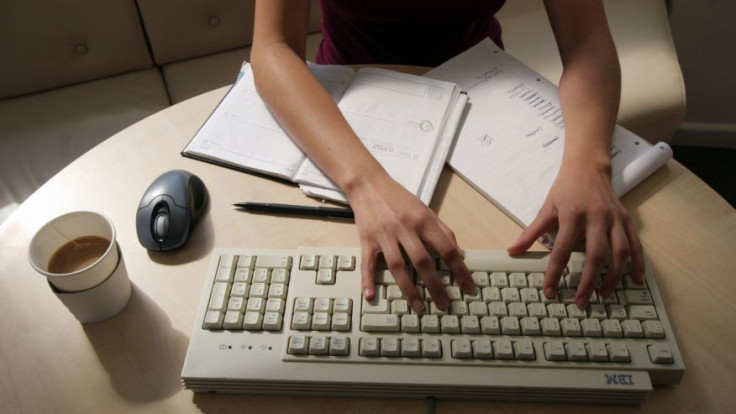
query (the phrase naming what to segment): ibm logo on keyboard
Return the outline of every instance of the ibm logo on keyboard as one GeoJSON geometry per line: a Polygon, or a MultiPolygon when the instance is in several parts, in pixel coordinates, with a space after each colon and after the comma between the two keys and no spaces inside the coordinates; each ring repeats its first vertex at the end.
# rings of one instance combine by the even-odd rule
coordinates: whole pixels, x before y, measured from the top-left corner
{"type": "Polygon", "coordinates": [[[633,380],[633,376],[629,374],[604,374],[606,381],[606,385],[635,385],[633,380]]]}

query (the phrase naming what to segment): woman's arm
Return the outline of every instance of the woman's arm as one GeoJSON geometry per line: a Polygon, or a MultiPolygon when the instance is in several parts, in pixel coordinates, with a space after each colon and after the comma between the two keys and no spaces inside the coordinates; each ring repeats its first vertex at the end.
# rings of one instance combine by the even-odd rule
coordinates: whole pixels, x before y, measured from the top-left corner
{"type": "Polygon", "coordinates": [[[374,277],[377,254],[382,253],[404,296],[415,310],[424,309],[424,303],[407,269],[403,253],[405,253],[427,286],[432,297],[440,307],[446,308],[448,301],[447,293],[434,270],[431,252],[436,252],[448,265],[462,287],[467,291],[473,290],[472,278],[464,263],[453,233],[420,201],[391,178],[364,146],[348,124],[332,99],[308,69],[304,61],[307,29],[310,6],[310,0],[257,0],[256,5],[254,37],[251,62],[259,94],[288,133],[317,166],[342,189],[354,210],[362,248],[362,292],[369,300],[374,294],[374,277]]]}
{"type": "Polygon", "coordinates": [[[586,306],[595,286],[595,280],[605,264],[609,262],[609,271],[601,286],[601,294],[605,296],[611,293],[621,278],[628,257],[633,261],[633,275],[637,281],[643,282],[643,253],[632,220],[614,192],[611,183],[610,147],[620,99],[620,67],[601,0],[545,0],[545,5],[563,62],[563,72],[559,86],[561,104],[565,126],[565,144],[562,164],[555,181],[537,217],[509,249],[509,253],[516,254],[528,249],[535,240],[556,227],[558,232],[545,277],[544,288],[546,296],[553,296],[564,268],[575,245],[581,239],[585,240],[586,260],[581,281],[576,294],[576,304],[580,307],[586,306]]]}

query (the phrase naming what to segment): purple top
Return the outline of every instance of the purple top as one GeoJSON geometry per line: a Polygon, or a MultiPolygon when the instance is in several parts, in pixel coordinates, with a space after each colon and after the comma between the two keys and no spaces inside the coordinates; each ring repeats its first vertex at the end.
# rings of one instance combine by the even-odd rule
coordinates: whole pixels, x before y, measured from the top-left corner
{"type": "Polygon", "coordinates": [[[317,55],[317,63],[330,64],[360,64],[369,63],[392,64],[409,64],[425,66],[436,66],[451,58],[489,36],[497,44],[502,47],[500,25],[493,15],[504,5],[505,0],[320,0],[322,11],[322,29],[323,39],[317,55]]]}

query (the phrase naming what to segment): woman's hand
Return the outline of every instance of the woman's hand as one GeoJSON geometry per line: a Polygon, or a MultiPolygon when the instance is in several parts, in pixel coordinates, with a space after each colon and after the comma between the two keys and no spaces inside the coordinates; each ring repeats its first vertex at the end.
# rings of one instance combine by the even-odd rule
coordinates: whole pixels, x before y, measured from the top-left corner
{"type": "Polygon", "coordinates": [[[600,286],[600,294],[605,297],[611,294],[622,277],[628,257],[632,259],[634,280],[644,283],[644,266],[642,248],[629,214],[616,196],[610,183],[610,166],[597,166],[589,162],[568,162],[562,166],[536,218],[508,250],[511,255],[524,252],[541,236],[557,227],[558,231],[544,280],[543,291],[550,298],[554,296],[562,273],[578,240],[584,238],[586,257],[581,282],[577,289],[575,300],[578,307],[583,308],[587,305],[604,265],[609,264],[608,272],[600,286]]]}
{"type": "Polygon", "coordinates": [[[422,311],[425,307],[425,302],[414,283],[408,264],[405,260],[405,255],[415,269],[418,276],[422,279],[435,303],[442,309],[446,309],[449,303],[447,292],[436,272],[433,258],[436,254],[447,264],[460,287],[466,292],[472,292],[475,288],[469,271],[465,265],[453,232],[441,221],[438,216],[414,196],[386,175],[366,176],[358,184],[345,191],[354,211],[362,249],[362,289],[364,297],[370,300],[375,295],[374,278],[378,252],[382,254],[404,297],[415,311],[422,311]]]}

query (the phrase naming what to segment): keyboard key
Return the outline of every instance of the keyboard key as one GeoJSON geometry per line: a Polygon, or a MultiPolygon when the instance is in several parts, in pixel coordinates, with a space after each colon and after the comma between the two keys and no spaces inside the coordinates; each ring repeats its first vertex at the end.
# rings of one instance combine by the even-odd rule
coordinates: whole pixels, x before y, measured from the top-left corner
{"type": "Polygon", "coordinates": [[[232,297],[248,297],[248,294],[250,289],[250,285],[248,283],[240,282],[236,282],[238,283],[233,283],[231,288],[230,295],[232,297]]]}
{"type": "Polygon", "coordinates": [[[334,269],[328,268],[321,268],[317,271],[315,283],[319,285],[334,285],[336,282],[336,273],[334,269]]]}
{"type": "Polygon", "coordinates": [[[542,335],[547,336],[561,336],[561,332],[559,320],[555,318],[544,318],[540,320],[540,324],[542,332],[542,335]]]}
{"type": "Polygon", "coordinates": [[[389,337],[381,339],[380,348],[380,352],[381,356],[390,357],[400,357],[400,342],[399,338],[393,337],[389,337]]]}
{"type": "Polygon", "coordinates": [[[526,274],[519,272],[514,272],[508,275],[509,281],[509,286],[512,288],[520,289],[528,287],[527,283],[526,274]]]}
{"type": "Polygon", "coordinates": [[[506,273],[502,272],[494,272],[489,275],[491,287],[496,287],[500,289],[509,287],[508,277],[506,273]]]}
{"type": "Polygon", "coordinates": [[[346,298],[335,298],[333,302],[333,313],[343,313],[352,314],[352,299],[346,298]]]}
{"type": "Polygon", "coordinates": [[[592,362],[608,362],[608,351],[604,343],[589,343],[585,345],[588,356],[588,360],[592,362]]]}
{"type": "Polygon", "coordinates": [[[246,311],[244,315],[243,324],[243,330],[261,330],[263,318],[263,314],[258,312],[250,312],[246,311]]]}
{"type": "Polygon", "coordinates": [[[376,337],[361,337],[359,343],[359,355],[364,357],[379,356],[380,354],[380,348],[379,339],[376,337]]]}
{"type": "Polygon", "coordinates": [[[332,308],[333,302],[331,298],[315,298],[313,302],[313,312],[321,312],[332,313],[332,308]]]}
{"type": "Polygon", "coordinates": [[[288,348],[287,353],[293,355],[307,355],[309,350],[309,337],[301,335],[296,335],[289,338],[288,348]]]}
{"type": "MultiPolygon", "coordinates": [[[[621,322],[621,325],[623,332],[624,337],[631,338],[644,338],[644,332],[640,321],[636,320],[626,320],[621,322]]],[[[651,322],[657,322],[655,321],[648,321],[651,322]]]]}
{"type": "Polygon", "coordinates": [[[527,312],[530,317],[534,317],[538,319],[547,317],[546,305],[541,303],[531,303],[527,305],[527,312]]]}
{"type": "Polygon", "coordinates": [[[311,328],[312,330],[323,331],[327,331],[331,329],[331,316],[326,312],[316,312],[312,315],[311,328]]]}
{"type": "Polygon", "coordinates": [[[365,332],[400,332],[400,320],[398,315],[388,314],[364,314],[361,318],[361,330],[365,332]]]}
{"type": "Polygon", "coordinates": [[[477,316],[471,316],[467,315],[461,317],[460,322],[461,332],[464,334],[480,334],[480,325],[479,320],[477,316]]]}
{"type": "Polygon", "coordinates": [[[526,340],[521,340],[513,342],[514,352],[515,356],[517,360],[531,361],[536,360],[536,355],[534,349],[533,342],[526,340]]]}
{"type": "Polygon", "coordinates": [[[608,353],[609,359],[611,362],[615,362],[626,363],[631,362],[631,357],[627,345],[623,343],[613,343],[606,346],[608,353]]]}
{"type": "Polygon", "coordinates": [[[223,321],[223,325],[222,325],[224,329],[233,330],[238,330],[242,329],[243,321],[243,313],[236,311],[226,311],[223,321]]]}
{"type": "Polygon", "coordinates": [[[402,338],[402,345],[401,354],[403,357],[416,358],[421,357],[421,346],[419,338],[410,337],[408,338],[402,338]]]}
{"type": "Polygon", "coordinates": [[[342,255],[337,257],[337,271],[351,271],[355,270],[355,265],[356,261],[355,256],[346,256],[342,255]]]}
{"type": "Polygon", "coordinates": [[[521,333],[519,322],[518,318],[509,316],[500,319],[501,329],[501,333],[505,335],[520,335],[521,333]]]}
{"type": "Polygon", "coordinates": [[[390,302],[391,313],[397,315],[402,316],[400,315],[410,314],[410,308],[406,300],[400,299],[402,300],[395,300],[390,302]]]}
{"type": "Polygon", "coordinates": [[[566,361],[566,351],[563,342],[559,341],[551,341],[545,343],[543,347],[544,348],[545,358],[549,361],[566,361]]]}
{"type": "Polygon", "coordinates": [[[334,313],[332,316],[332,330],[341,332],[346,331],[351,331],[351,320],[347,313],[334,313]]]}
{"type": "Polygon", "coordinates": [[[485,335],[500,335],[501,331],[499,318],[495,316],[485,316],[480,319],[481,333],[485,335]]]}
{"type": "Polygon", "coordinates": [[[584,319],[580,321],[581,331],[582,329],[582,335],[586,337],[603,337],[603,331],[599,319],[584,319]]]}
{"type": "Polygon", "coordinates": [[[650,321],[641,322],[642,327],[644,334],[645,338],[656,339],[663,339],[665,336],[664,329],[659,321],[650,321]]]}
{"type": "Polygon", "coordinates": [[[539,302],[540,299],[538,290],[534,288],[527,288],[520,289],[520,295],[521,301],[525,304],[527,304],[539,302]]]}
{"type": "Polygon", "coordinates": [[[646,305],[632,305],[627,307],[628,314],[630,319],[643,320],[657,320],[657,314],[654,306],[646,305]]]}
{"type": "Polygon", "coordinates": [[[457,300],[455,301],[451,301],[448,309],[448,313],[454,315],[461,316],[468,315],[469,312],[467,303],[461,300],[457,300]]]}
{"type": "Polygon", "coordinates": [[[291,327],[292,330],[311,330],[311,316],[308,312],[298,311],[293,313],[291,327]]]}
{"type": "Polygon", "coordinates": [[[252,282],[257,283],[270,283],[271,279],[270,275],[271,277],[270,269],[264,268],[257,268],[253,271],[252,282]]]}
{"type": "Polygon", "coordinates": [[[270,312],[276,312],[282,315],[284,314],[286,303],[284,299],[277,297],[271,297],[266,300],[265,311],[270,312]]]}
{"type": "Polygon", "coordinates": [[[460,326],[459,319],[457,315],[444,315],[441,317],[440,324],[442,333],[446,333],[455,334],[460,333],[460,326]]]}
{"type": "Polygon", "coordinates": [[[486,272],[472,272],[471,277],[477,286],[482,289],[482,288],[490,286],[490,282],[488,273],[486,272]]]}
{"type": "Polygon", "coordinates": [[[331,255],[321,255],[319,259],[319,268],[324,269],[335,269],[337,264],[337,259],[335,256],[331,255]]]}
{"type": "Polygon", "coordinates": [[[452,358],[459,359],[472,359],[473,357],[471,345],[469,340],[465,339],[458,339],[456,340],[452,340],[451,345],[451,354],[452,358]]]}
{"type": "Polygon", "coordinates": [[[565,348],[567,360],[572,361],[585,362],[588,358],[584,342],[570,342],[565,344],[565,348]]]}
{"type": "Polygon", "coordinates": [[[256,259],[255,267],[272,268],[290,268],[292,260],[291,256],[269,255],[258,255],[256,259]]]}
{"type": "Polygon", "coordinates": [[[538,319],[533,317],[525,317],[520,320],[521,334],[529,336],[536,336],[541,335],[541,328],[538,319]]]}
{"type": "Polygon", "coordinates": [[[619,321],[614,319],[610,319],[601,321],[601,325],[603,332],[603,336],[610,337],[619,338],[623,336],[623,332],[619,321]]]}
{"type": "Polygon", "coordinates": [[[349,338],[342,336],[334,336],[330,338],[329,349],[329,354],[335,356],[348,356],[349,352],[350,346],[349,338]]]}
{"type": "Polygon", "coordinates": [[[674,359],[672,353],[670,349],[667,345],[663,344],[655,344],[653,345],[649,345],[647,348],[650,359],[652,363],[659,364],[669,365],[674,363],[674,359]]]}
{"type": "Polygon", "coordinates": [[[222,254],[220,258],[216,272],[215,279],[216,282],[222,282],[229,283],[233,281],[233,276],[237,259],[237,257],[230,254],[222,254]]]}
{"type": "Polygon", "coordinates": [[[274,298],[285,299],[287,295],[287,285],[278,283],[273,283],[275,284],[271,284],[268,290],[268,298],[274,298]]]}
{"type": "Polygon", "coordinates": [[[435,315],[421,315],[421,331],[424,333],[440,333],[440,321],[439,316],[435,315]]]}
{"type": "Polygon", "coordinates": [[[578,337],[582,335],[580,323],[578,319],[570,318],[567,318],[560,320],[560,325],[562,336],[573,337],[578,337]]]}
{"type": "Polygon", "coordinates": [[[278,331],[282,329],[283,321],[283,317],[281,313],[277,312],[265,312],[263,317],[262,324],[262,329],[265,331],[278,331]]]}
{"type": "Polygon", "coordinates": [[[311,313],[313,309],[313,305],[312,298],[304,297],[299,297],[295,299],[294,306],[294,312],[304,312],[311,313]]]}
{"type": "Polygon", "coordinates": [[[311,355],[327,355],[329,347],[329,341],[327,337],[319,336],[315,336],[310,338],[309,345],[309,349],[308,353],[311,355]]]}
{"type": "Polygon", "coordinates": [[[490,316],[503,317],[508,315],[508,312],[506,304],[502,302],[493,302],[488,305],[489,314],[490,316]]]}
{"type": "Polygon", "coordinates": [[[623,320],[629,319],[625,307],[622,305],[614,304],[616,305],[609,305],[606,307],[608,312],[608,319],[623,320]]]}
{"type": "Polygon", "coordinates": [[[472,342],[472,346],[473,354],[474,358],[479,359],[493,359],[493,350],[492,345],[490,340],[483,339],[479,339],[472,342]]]}
{"type": "Polygon", "coordinates": [[[246,299],[242,297],[231,297],[228,301],[227,310],[230,311],[237,311],[241,312],[241,313],[245,311],[246,299]]]}
{"type": "Polygon", "coordinates": [[[205,329],[214,330],[221,329],[223,325],[224,317],[224,313],[219,311],[214,311],[210,310],[205,313],[205,317],[203,323],[203,328],[205,329]]]}
{"type": "Polygon", "coordinates": [[[271,283],[275,283],[288,284],[290,279],[289,274],[287,270],[282,268],[273,269],[273,270],[271,274],[271,283]]]}
{"type": "Polygon", "coordinates": [[[420,324],[419,315],[401,315],[401,331],[407,333],[420,333],[420,324]]]}
{"type": "Polygon", "coordinates": [[[567,312],[564,304],[558,303],[552,303],[547,305],[547,312],[549,317],[552,318],[562,319],[567,318],[567,312]]]}
{"type": "Polygon", "coordinates": [[[424,358],[442,358],[442,352],[441,341],[436,338],[426,338],[422,340],[421,347],[421,353],[424,358]]]}
{"type": "Polygon", "coordinates": [[[226,305],[228,297],[228,293],[230,289],[230,284],[222,282],[217,282],[213,284],[213,285],[210,297],[208,309],[210,310],[223,311],[226,305]]]}
{"type": "Polygon", "coordinates": [[[266,300],[263,298],[250,298],[246,305],[246,312],[254,312],[261,313],[265,311],[266,300]]]}
{"type": "Polygon", "coordinates": [[[503,360],[510,360],[514,359],[513,346],[510,340],[499,340],[493,342],[493,348],[494,354],[496,359],[503,360]]]}
{"type": "Polygon", "coordinates": [[[301,255],[300,260],[299,268],[302,270],[317,270],[318,266],[319,256],[315,255],[301,255]]]}
{"type": "Polygon", "coordinates": [[[503,288],[502,287],[501,292],[502,301],[507,304],[514,302],[518,302],[520,301],[519,290],[516,288],[503,288]]]}
{"type": "Polygon", "coordinates": [[[369,313],[374,314],[385,314],[389,313],[389,303],[383,296],[384,291],[383,286],[375,286],[375,295],[373,299],[369,301],[364,297],[362,300],[362,313],[365,314],[369,313]]]}
{"type": "Polygon", "coordinates": [[[488,303],[493,302],[497,302],[501,301],[501,290],[497,287],[485,287],[481,289],[481,295],[484,302],[488,303]]]}

